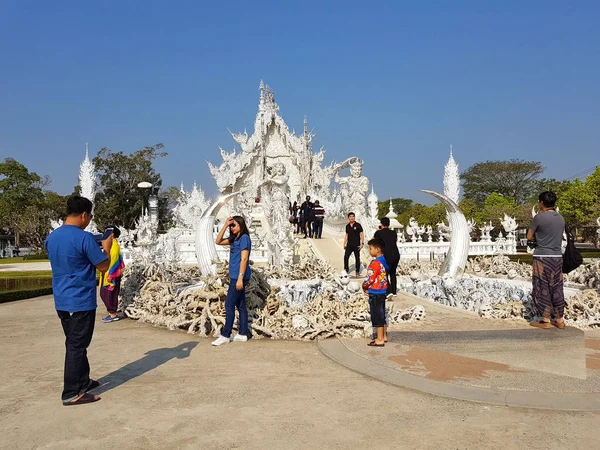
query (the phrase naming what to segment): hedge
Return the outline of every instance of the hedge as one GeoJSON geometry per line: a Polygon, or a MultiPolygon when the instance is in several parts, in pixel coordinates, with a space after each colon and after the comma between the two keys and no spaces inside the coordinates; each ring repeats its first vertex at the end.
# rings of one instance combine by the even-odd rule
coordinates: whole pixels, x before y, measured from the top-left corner
{"type": "Polygon", "coordinates": [[[15,291],[37,289],[47,288],[52,286],[52,280],[51,276],[19,276],[15,277],[0,277],[0,292],[11,291],[15,291]]]}
{"type": "Polygon", "coordinates": [[[45,287],[47,288],[27,289],[17,290],[4,292],[0,292],[0,303],[9,302],[13,301],[27,299],[47,295],[51,295],[53,291],[51,287],[45,287]]]}
{"type": "Polygon", "coordinates": [[[29,261],[44,260],[48,260],[48,255],[45,253],[37,253],[35,254],[31,254],[23,256],[23,261],[29,261]]]}

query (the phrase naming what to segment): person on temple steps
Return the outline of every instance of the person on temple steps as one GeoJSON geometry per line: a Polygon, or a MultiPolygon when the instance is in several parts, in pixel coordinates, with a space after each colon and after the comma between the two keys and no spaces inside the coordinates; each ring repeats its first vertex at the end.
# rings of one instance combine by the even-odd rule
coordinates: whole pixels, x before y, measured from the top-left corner
{"type": "Polygon", "coordinates": [[[233,342],[247,342],[249,333],[248,316],[245,288],[251,276],[249,260],[251,251],[251,242],[248,229],[242,216],[234,216],[226,219],[224,226],[220,231],[216,239],[216,245],[230,245],[229,275],[230,281],[225,303],[226,315],[226,321],[219,337],[211,343],[214,347],[233,342]],[[236,307],[239,317],[238,334],[231,340],[231,335],[235,319],[236,307]],[[224,233],[229,230],[229,237],[224,239],[224,233]]]}
{"type": "Polygon", "coordinates": [[[302,204],[300,208],[301,212],[301,216],[303,219],[303,226],[304,238],[311,237],[311,239],[313,235],[313,231],[312,224],[314,220],[314,203],[310,202],[311,198],[310,196],[306,196],[306,200],[302,204]]]}
{"type": "Polygon", "coordinates": [[[387,217],[383,217],[380,221],[381,225],[380,229],[375,232],[374,237],[380,239],[385,243],[384,256],[389,268],[387,272],[388,280],[387,299],[389,299],[397,294],[397,277],[396,272],[400,259],[400,255],[397,244],[397,232],[389,228],[390,224],[390,219],[387,217]]]}
{"type": "Polygon", "coordinates": [[[355,262],[355,268],[356,276],[359,277],[361,272],[360,253],[364,245],[364,232],[362,227],[359,223],[355,221],[355,212],[348,212],[348,218],[349,222],[346,226],[344,241],[343,245],[345,250],[344,259],[344,270],[349,274],[349,259],[351,254],[354,254],[355,262]]]}
{"type": "Polygon", "coordinates": [[[319,200],[315,200],[314,207],[313,236],[317,239],[321,239],[322,237],[323,224],[325,212],[324,208],[320,204],[319,200]]]}

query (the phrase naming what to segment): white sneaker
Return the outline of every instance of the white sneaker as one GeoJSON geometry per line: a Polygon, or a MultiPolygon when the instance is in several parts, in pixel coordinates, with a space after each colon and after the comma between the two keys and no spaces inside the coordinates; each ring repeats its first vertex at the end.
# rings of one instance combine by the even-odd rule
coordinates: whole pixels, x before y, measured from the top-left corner
{"type": "Polygon", "coordinates": [[[248,339],[246,335],[243,335],[237,334],[233,339],[234,342],[246,342],[248,339]]]}
{"type": "Polygon", "coordinates": [[[230,343],[230,338],[219,336],[217,339],[212,342],[213,347],[214,346],[218,346],[230,343]]]}

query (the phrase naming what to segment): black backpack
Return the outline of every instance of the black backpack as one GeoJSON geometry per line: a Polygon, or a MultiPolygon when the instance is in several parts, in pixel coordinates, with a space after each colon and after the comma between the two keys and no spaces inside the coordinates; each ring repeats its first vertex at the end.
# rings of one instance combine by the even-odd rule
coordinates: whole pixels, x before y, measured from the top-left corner
{"type": "Polygon", "coordinates": [[[565,223],[565,231],[567,239],[567,245],[565,251],[563,255],[563,261],[562,272],[567,274],[574,270],[578,267],[583,263],[583,259],[580,252],[575,246],[574,239],[572,235],[569,231],[565,223]]]}

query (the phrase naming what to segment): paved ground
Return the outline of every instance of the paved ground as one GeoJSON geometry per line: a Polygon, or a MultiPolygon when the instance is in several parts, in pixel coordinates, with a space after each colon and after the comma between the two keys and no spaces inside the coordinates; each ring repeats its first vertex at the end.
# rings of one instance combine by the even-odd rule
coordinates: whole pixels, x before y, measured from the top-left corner
{"type": "Polygon", "coordinates": [[[72,408],[61,407],[60,399],[63,353],[63,337],[50,297],[0,304],[0,448],[5,449],[289,449],[417,448],[422,449],[582,449],[596,446],[599,414],[560,412],[489,406],[427,395],[383,383],[348,370],[323,356],[315,343],[258,340],[216,348],[211,347],[208,339],[156,328],[127,320],[110,324],[98,323],[90,354],[93,375],[103,380],[102,400],[95,404],[72,408]]]}
{"type": "Polygon", "coordinates": [[[49,261],[38,261],[36,262],[25,262],[14,264],[0,264],[0,271],[10,272],[13,271],[38,271],[51,270],[50,263],[49,261]]]}

